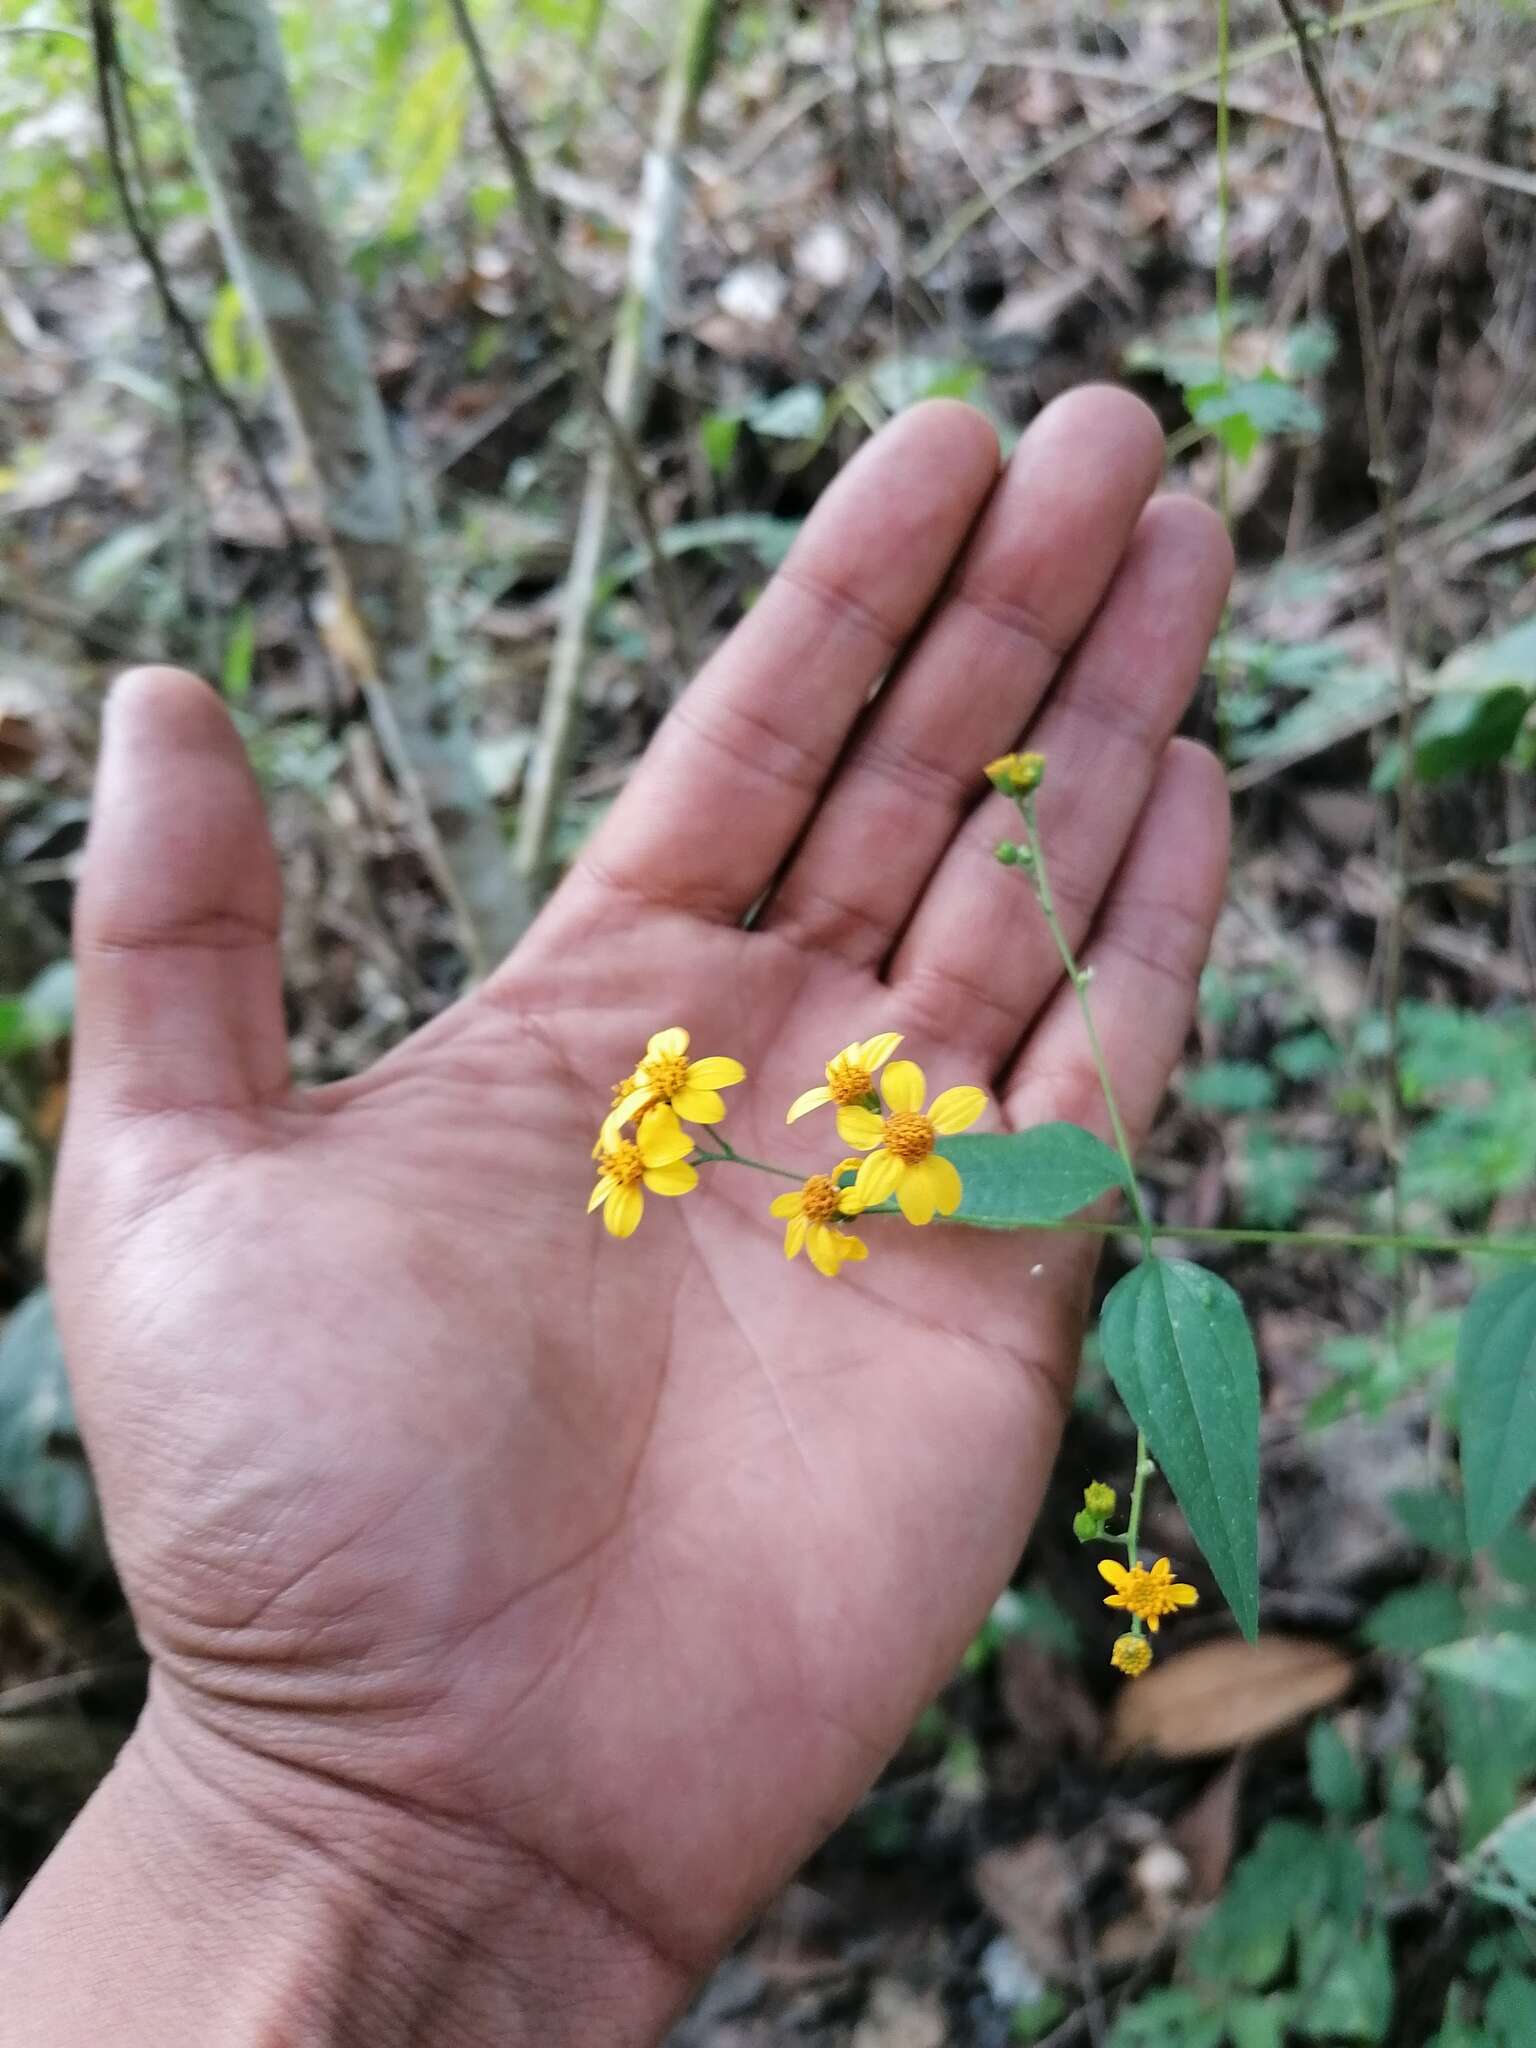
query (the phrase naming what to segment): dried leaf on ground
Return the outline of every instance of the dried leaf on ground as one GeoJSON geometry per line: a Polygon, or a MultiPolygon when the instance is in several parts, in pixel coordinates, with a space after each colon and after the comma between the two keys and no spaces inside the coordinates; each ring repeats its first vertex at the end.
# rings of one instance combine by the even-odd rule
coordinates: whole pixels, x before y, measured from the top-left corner
{"type": "Polygon", "coordinates": [[[1070,1975],[1073,1966],[1067,1919],[1078,1888],[1078,1876],[1062,1844],[1053,1836],[1039,1835],[1021,1844],[988,1852],[977,1861],[972,1874],[975,1888],[983,1904],[1008,1933],[1031,1966],[1046,1980],[1060,1980],[1070,1975]]]}
{"type": "Polygon", "coordinates": [[[893,1980],[882,1980],[873,1987],[866,2012],[853,2034],[851,2048],[943,2048],[948,2032],[936,1997],[916,1994],[893,1980]]]}
{"type": "Polygon", "coordinates": [[[1160,1664],[1120,1694],[1109,1734],[1108,1755],[1114,1761],[1146,1749],[1168,1758],[1218,1754],[1286,1728],[1345,1695],[1353,1682],[1354,1662],[1330,1644],[1309,1638],[1268,1636],[1251,1645],[1230,1638],[1197,1647],[1160,1664]]]}

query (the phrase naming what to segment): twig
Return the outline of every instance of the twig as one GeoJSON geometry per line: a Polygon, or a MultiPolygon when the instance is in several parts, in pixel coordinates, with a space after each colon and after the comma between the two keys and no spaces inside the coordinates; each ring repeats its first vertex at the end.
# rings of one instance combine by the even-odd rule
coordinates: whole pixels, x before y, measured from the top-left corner
{"type": "MultiPolygon", "coordinates": [[[[1335,180],[1347,246],[1358,331],[1370,473],[1376,489],[1381,522],[1387,625],[1396,702],[1399,761],[1391,824],[1391,892],[1384,925],[1383,998],[1387,1029],[1383,1134],[1390,1172],[1389,1212],[1393,1235],[1402,1228],[1401,1006],[1407,894],[1416,786],[1413,693],[1409,670],[1399,550],[1399,502],[1388,435],[1383,366],[1368,265],[1348,163],[1313,40],[1295,0],[1278,0],[1317,110],[1335,180]]],[[[1393,1265],[1394,1342],[1400,1342],[1405,1308],[1405,1276],[1400,1255],[1393,1265]]]]}
{"type": "Polygon", "coordinates": [[[517,862],[531,911],[542,884],[575,737],[581,686],[611,512],[615,467],[623,470],[644,528],[652,577],[666,604],[680,662],[690,666],[691,649],[675,600],[662,542],[650,520],[645,488],[632,442],[659,344],[664,302],[669,287],[683,190],[682,155],[712,62],[720,0],[691,0],[679,16],[652,140],[645,159],[642,195],[630,243],[628,275],[606,372],[601,378],[576,321],[570,318],[569,290],[529,160],[502,106],[464,0],[449,0],[473,63],[494,131],[509,165],[552,303],[567,313],[573,359],[608,431],[589,459],[569,569],[562,595],[559,629],[543,698],[539,735],[520,811],[517,862]]]}
{"type": "Polygon", "coordinates": [[[449,7],[470,62],[494,138],[507,165],[522,218],[531,240],[551,313],[566,326],[566,338],[584,395],[599,417],[613,457],[624,478],[648,558],[651,576],[682,666],[691,667],[691,641],[649,503],[648,486],[627,427],[615,414],[594,356],[588,345],[570,282],[559,255],[543,197],[528,156],[508,114],[466,0],[449,0],[449,7]]]}
{"type": "MultiPolygon", "coordinates": [[[[1083,146],[1115,133],[1145,127],[1161,117],[1169,102],[1211,84],[1218,75],[1219,63],[1204,63],[1167,80],[1146,98],[1100,119],[1079,121],[1018,166],[992,192],[981,194],[959,209],[914,259],[913,274],[920,278],[937,266],[998,203],[1083,146]]],[[[1302,29],[1306,39],[1335,36],[1383,19],[1446,4],[1448,0],[1375,0],[1375,4],[1360,7],[1302,29]]],[[[1231,55],[1230,70],[1243,69],[1280,54],[1291,46],[1290,32],[1256,40],[1231,55]]]]}
{"type": "Polygon", "coordinates": [[[323,670],[334,707],[337,697],[334,676],[309,604],[304,575],[305,544],[251,422],[223,382],[211,360],[197,325],[181,304],[136,191],[125,151],[125,142],[137,152],[112,0],[90,0],[89,14],[97,101],[105,137],[109,173],[130,237],[149,272],[167,325],[190,355],[203,385],[229,424],[283,535],[284,546],[295,569],[304,624],[321,653],[323,670]]]}

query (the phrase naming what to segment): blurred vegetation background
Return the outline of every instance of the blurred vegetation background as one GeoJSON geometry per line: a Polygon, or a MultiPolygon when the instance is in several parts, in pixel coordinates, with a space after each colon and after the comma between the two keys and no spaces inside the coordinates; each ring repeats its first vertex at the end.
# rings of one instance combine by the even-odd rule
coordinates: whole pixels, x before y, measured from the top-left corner
{"type": "MultiPolygon", "coordinates": [[[[69,922],[103,688],[125,663],[166,658],[208,673],[234,707],[270,799],[286,870],[289,1020],[303,1080],[351,1074],[445,1004],[594,826],[691,669],[750,603],[822,486],[865,435],[923,394],[965,396],[1011,440],[1053,394],[1091,377],[1128,381],[1167,426],[1171,485],[1226,505],[1241,568],[1192,729],[1223,748],[1238,810],[1235,870],[1188,1061],[1143,1165],[1160,1221],[1187,1228],[1383,1228],[1386,1169],[1374,1077],[1387,1031],[1382,924],[1403,882],[1403,1196],[1416,1231],[1515,1235],[1536,1226],[1536,738],[1536,13],[1512,0],[1377,0],[1308,17],[1349,162],[1380,346],[1405,619],[1394,647],[1349,256],[1319,119],[1279,8],[1258,0],[1217,0],[844,0],[667,6],[659,0],[341,0],[275,11],[342,323],[360,317],[356,416],[421,602],[410,620],[343,568],[357,539],[313,431],[306,456],[248,286],[230,267],[179,97],[168,15],[194,20],[199,0],[0,0],[0,1910],[45,1855],[132,1725],[144,1672],[101,1539],[41,1276],[51,1162],[68,1100],[69,922]],[[1417,798],[1405,875],[1391,843],[1398,659],[1412,689],[1417,798]],[[469,812],[475,856],[446,855],[443,821],[469,812]]],[[[1264,1638],[1249,1651],[1212,1600],[1149,1679],[1117,1693],[1079,1646],[1097,1591],[1068,1530],[1084,1478],[1125,1466],[1129,1450],[1090,1355],[1055,1500],[986,1632],[875,1791],[717,1975],[677,2047],[1083,2043],[1102,2048],[1278,2048],[1291,2041],[1532,2048],[1536,2007],[1536,1537],[1527,1525],[1471,1558],[1456,1492],[1451,1352],[1477,1259],[1420,1259],[1397,1334],[1385,1265],[1354,1252],[1213,1250],[1255,1319],[1265,1377],[1264,1638]]],[[[1148,1540],[1188,1560],[1187,1534],[1165,1501],[1148,1540]]]]}

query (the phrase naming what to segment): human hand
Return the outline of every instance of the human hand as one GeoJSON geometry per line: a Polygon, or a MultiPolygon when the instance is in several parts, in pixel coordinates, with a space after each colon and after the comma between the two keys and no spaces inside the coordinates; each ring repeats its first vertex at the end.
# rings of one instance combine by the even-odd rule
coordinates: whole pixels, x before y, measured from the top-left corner
{"type": "Polygon", "coordinates": [[[981,764],[1026,736],[1050,761],[1039,813],[1063,920],[1095,971],[1092,1001],[1132,1137],[1145,1131],[1182,1044],[1225,873],[1225,796],[1217,764],[1171,734],[1198,677],[1231,569],[1219,522],[1191,500],[1148,502],[1162,454],[1153,417],[1122,393],[1081,391],[1045,412],[998,481],[992,430],[957,404],[919,406],[877,437],[824,497],[786,565],[674,712],[606,824],[527,940],[493,978],[368,1074],[306,1096],[290,1088],[280,982],[276,861],[239,741],[213,696],[169,671],[127,680],[112,708],[78,922],[81,1031],[52,1252],[59,1313],[114,1549],[155,1673],[136,1752],[189,1813],[229,1805],[447,1927],[471,1886],[480,1963],[528,1979],[519,1930],[535,1893],[551,1975],[607,1938],[629,1951],[638,2027],[574,2026],[572,2039],[645,2039],[751,1912],[854,1802],[953,1667],[1020,1554],[1057,1445],[1096,1259],[1092,1241],[870,1223],[871,1257],[831,1282],[784,1254],[768,1179],[717,1169],[620,1245],[585,1210],[595,1126],[652,1030],[683,1023],[697,1051],[746,1063],[725,1130],[739,1150],[825,1170],[841,1153],[826,1110],[785,1130],[784,1109],[848,1040],[898,1030],[936,1088],[980,1082],[1005,1126],[1063,1118],[1100,1128],[1104,1106],[1070,990],[1028,893],[991,853],[1014,814],[981,784],[981,764]],[[902,647],[897,673],[862,721],[869,693],[902,647]]]}

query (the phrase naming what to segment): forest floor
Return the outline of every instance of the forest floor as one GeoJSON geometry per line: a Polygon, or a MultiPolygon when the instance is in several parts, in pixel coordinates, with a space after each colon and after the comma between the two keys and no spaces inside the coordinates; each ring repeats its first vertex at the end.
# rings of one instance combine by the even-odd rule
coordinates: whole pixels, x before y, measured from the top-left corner
{"type": "MultiPolygon", "coordinates": [[[[1069,1530],[1085,1479],[1126,1469],[1129,1451],[1091,1355],[1054,1491],[1009,1596],[880,1784],[723,1967],[675,2041],[688,2048],[1219,2044],[1234,2000],[1253,2015],[1236,2048],[1291,2038],[1429,2042],[1457,1980],[1478,2009],[1499,1929],[1450,1882],[1476,1787],[1450,1730],[1426,1715],[1419,1655],[1491,1600],[1501,1628],[1534,1634],[1529,1554],[1473,1574],[1447,1527],[1445,1384],[1466,1262],[1416,1261],[1403,1343],[1388,1342],[1392,1278],[1382,1262],[1316,1247],[1277,1258],[1257,1244],[1210,1253],[1254,1315],[1264,1375],[1264,1642],[1247,1652],[1212,1599],[1151,1679],[1127,1691],[1105,1666],[1101,1590],[1069,1530]],[[1370,1985],[1277,1953],[1267,1978],[1199,1945],[1254,1844],[1342,1838],[1364,1857],[1393,1988],[1382,2020],[1370,1985]]],[[[67,1103],[67,931],[104,684],[125,662],[167,656],[211,671],[236,700],[272,801],[290,895],[285,951],[296,1064],[307,1081],[354,1072],[449,1000],[463,971],[451,929],[357,708],[327,706],[306,607],[314,550],[293,557],[219,416],[183,381],[140,260],[110,218],[49,258],[15,218],[0,229],[0,852],[0,1318],[0,1703],[0,1910],[47,1851],[133,1721],[144,1672],[97,1535],[39,1287],[48,1157],[67,1103]]],[[[1216,370],[1215,275],[1222,238],[1210,6],[1153,7],[886,7],[768,10],[774,33],[738,33],[706,95],[657,385],[640,440],[695,639],[707,650],[748,604],[810,503],[872,424],[923,391],[964,394],[1014,436],[1051,396],[1092,377],[1129,382],[1170,432],[1170,488],[1219,499],[1222,442],[1190,414],[1216,370]]],[[[1250,381],[1247,458],[1225,464],[1240,567],[1227,631],[1188,729],[1225,748],[1237,811],[1233,876],[1190,1055],[1141,1164],[1161,1221],[1183,1227],[1372,1228],[1386,1171],[1369,1070],[1391,878],[1381,823],[1394,706],[1381,525],[1369,466],[1348,259],[1315,111],[1285,51],[1234,70],[1228,226],[1235,368],[1250,381]]],[[[1414,687],[1441,691],[1416,814],[1406,976],[1407,1182],[1415,1228],[1514,1233],[1536,1226],[1536,909],[1527,884],[1536,828],[1524,735],[1536,680],[1536,23],[1493,4],[1392,14],[1328,43],[1385,352],[1414,687]]],[[[380,382],[429,503],[436,624],[509,830],[530,752],[586,445],[567,356],[515,213],[485,214],[451,178],[427,203],[434,231],[362,270],[380,382]]],[[[617,303],[656,67],[632,37],[585,104],[546,115],[539,159],[575,287],[599,309],[617,303]]],[[[618,535],[599,618],[561,844],[580,844],[678,691],[680,661],[627,536],[618,535]]],[[[190,207],[164,224],[169,271],[200,321],[225,318],[216,242],[190,207]]],[[[219,340],[308,535],[313,516],[239,332],[219,340]]],[[[1275,9],[1234,7],[1239,52],[1284,27],[1275,9]]],[[[1187,1557],[1178,1512],[1161,1506],[1148,1541],[1187,1557]]],[[[78,150],[95,149],[82,82],[78,150]]]]}

